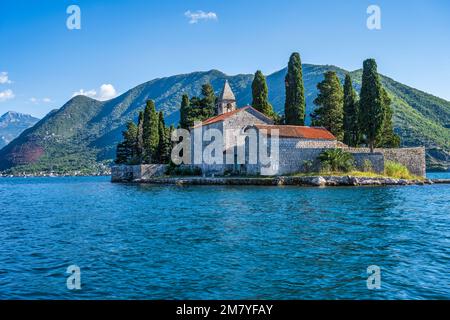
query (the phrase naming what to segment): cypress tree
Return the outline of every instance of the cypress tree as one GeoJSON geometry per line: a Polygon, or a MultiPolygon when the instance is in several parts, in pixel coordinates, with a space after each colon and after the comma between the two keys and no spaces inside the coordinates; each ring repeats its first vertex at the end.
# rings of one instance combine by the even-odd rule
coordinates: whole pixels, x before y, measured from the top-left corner
{"type": "Polygon", "coordinates": [[[159,134],[158,130],[159,124],[159,117],[156,111],[154,103],[152,100],[148,100],[144,111],[143,130],[143,146],[144,150],[143,159],[144,163],[150,163],[153,161],[157,160],[156,154],[159,142],[159,134]]]}
{"type": "Polygon", "coordinates": [[[333,71],[327,71],[324,76],[324,80],[317,85],[319,93],[314,102],[318,107],[311,116],[313,126],[320,126],[324,127],[336,136],[338,140],[342,141],[344,132],[343,131],[343,91],[337,74],[333,71]]]}
{"type": "Polygon", "coordinates": [[[255,74],[252,84],[252,107],[269,117],[274,117],[274,112],[272,106],[268,100],[268,89],[265,77],[259,69],[255,74]]]}
{"type": "Polygon", "coordinates": [[[201,103],[202,111],[202,117],[205,119],[209,118],[213,116],[214,116],[215,108],[215,104],[216,98],[213,87],[208,83],[202,85],[201,93],[202,95],[201,103]]]}
{"type": "Polygon", "coordinates": [[[159,134],[158,153],[157,151],[159,163],[165,164],[168,163],[170,156],[170,151],[171,151],[169,142],[168,131],[165,125],[164,116],[162,111],[160,111],[159,114],[159,125],[158,130],[159,134]]]}
{"type": "Polygon", "coordinates": [[[344,118],[343,123],[344,135],[343,142],[349,146],[356,147],[359,143],[360,138],[359,127],[359,104],[357,94],[353,87],[351,78],[349,74],[346,74],[345,78],[344,89],[344,118]]]}
{"type": "Polygon", "coordinates": [[[304,93],[304,87],[302,75],[302,68],[301,61],[299,53],[295,52],[290,56],[287,73],[285,80],[286,97],[285,104],[285,120],[286,124],[295,125],[304,125],[305,119],[305,113],[306,105],[304,93]]]}
{"type": "Polygon", "coordinates": [[[361,132],[365,135],[366,141],[372,153],[375,145],[375,144],[383,129],[385,115],[383,105],[383,92],[381,82],[377,70],[377,65],[374,59],[366,59],[363,64],[362,84],[360,96],[360,109],[359,116],[361,127],[361,132]]]}
{"type": "Polygon", "coordinates": [[[391,100],[386,90],[382,87],[382,100],[383,104],[384,116],[383,128],[381,133],[376,143],[376,147],[392,148],[396,148],[400,146],[400,136],[396,134],[393,129],[393,120],[392,122],[393,111],[391,105],[391,100]]]}
{"type": "Polygon", "coordinates": [[[190,106],[190,102],[189,98],[187,94],[183,94],[182,99],[180,110],[180,127],[184,129],[189,129],[188,119],[190,106]]]}
{"type": "Polygon", "coordinates": [[[138,162],[137,155],[138,154],[137,149],[137,136],[138,130],[136,125],[133,121],[129,121],[128,123],[127,121],[127,129],[124,133],[124,141],[125,147],[127,151],[128,161],[128,163],[135,164],[139,163],[138,162]]]}
{"type": "Polygon", "coordinates": [[[143,128],[144,116],[144,112],[140,110],[138,118],[137,133],[137,156],[139,160],[140,163],[142,163],[143,159],[143,149],[144,151],[143,142],[143,128]]]}

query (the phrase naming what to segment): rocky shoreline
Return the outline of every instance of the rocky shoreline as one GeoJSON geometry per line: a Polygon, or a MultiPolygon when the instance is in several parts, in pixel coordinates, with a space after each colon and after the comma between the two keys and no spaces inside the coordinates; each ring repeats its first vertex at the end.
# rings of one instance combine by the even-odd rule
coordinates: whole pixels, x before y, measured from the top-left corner
{"type": "Polygon", "coordinates": [[[428,185],[436,183],[450,183],[450,179],[432,179],[414,180],[387,178],[377,178],[365,177],[343,176],[279,176],[277,177],[157,177],[132,181],[132,183],[162,184],[165,185],[250,185],[273,186],[311,186],[315,187],[336,186],[381,186],[404,185],[428,185]]]}
{"type": "Polygon", "coordinates": [[[0,178],[23,178],[44,177],[79,177],[100,176],[109,176],[112,174],[109,172],[104,172],[102,173],[49,173],[27,174],[26,173],[20,174],[12,174],[0,173],[0,178]]]}

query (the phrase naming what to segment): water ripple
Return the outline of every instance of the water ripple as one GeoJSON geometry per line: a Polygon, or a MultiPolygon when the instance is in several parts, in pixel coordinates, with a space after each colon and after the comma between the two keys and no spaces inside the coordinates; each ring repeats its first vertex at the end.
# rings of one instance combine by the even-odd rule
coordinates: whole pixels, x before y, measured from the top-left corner
{"type": "Polygon", "coordinates": [[[450,299],[448,266],[450,262],[450,187],[446,185],[395,187],[329,188],[205,186],[186,187],[112,184],[105,178],[47,178],[15,179],[3,178],[0,182],[0,298],[7,299],[330,299],[450,299]],[[71,291],[66,288],[66,268],[74,263],[81,268],[82,291],[71,291]],[[366,288],[367,266],[380,265],[382,272],[382,289],[373,291],[366,288]]]}

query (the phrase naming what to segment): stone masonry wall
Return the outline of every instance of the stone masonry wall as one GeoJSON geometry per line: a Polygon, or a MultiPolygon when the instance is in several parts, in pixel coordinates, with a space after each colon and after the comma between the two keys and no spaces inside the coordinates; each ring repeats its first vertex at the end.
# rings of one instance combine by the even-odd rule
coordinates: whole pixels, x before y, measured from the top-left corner
{"type": "Polygon", "coordinates": [[[159,164],[149,164],[145,165],[117,165],[112,167],[111,172],[111,182],[130,182],[136,180],[147,179],[152,177],[156,177],[164,175],[166,170],[167,165],[159,164]]]}
{"type": "MultiPolygon", "coordinates": [[[[383,154],[385,163],[387,161],[392,161],[397,162],[406,166],[411,173],[418,176],[425,176],[426,174],[425,147],[418,147],[416,148],[378,148],[374,149],[374,152],[383,154]]],[[[370,149],[366,148],[343,148],[352,153],[370,153],[370,149]]]]}
{"type": "Polygon", "coordinates": [[[373,171],[377,173],[383,173],[384,171],[384,155],[381,153],[355,153],[357,152],[351,154],[354,156],[355,161],[355,165],[356,169],[360,171],[364,171],[366,168],[366,162],[370,162],[370,165],[373,171]]]}
{"type": "MultiPolygon", "coordinates": [[[[203,126],[202,128],[202,136],[207,129],[216,129],[222,132],[224,143],[223,152],[227,151],[236,153],[236,140],[229,140],[225,131],[229,129],[236,130],[242,130],[249,125],[260,124],[268,124],[267,119],[263,118],[260,114],[249,109],[237,113],[226,119],[222,122],[218,122],[203,126]]],[[[201,168],[202,172],[208,175],[221,175],[228,171],[229,172],[233,171],[237,167],[232,164],[226,164],[226,153],[223,153],[223,164],[210,164],[204,163],[195,165],[194,162],[194,138],[193,140],[194,131],[191,131],[191,147],[192,152],[191,157],[193,165],[201,168]]],[[[202,152],[206,146],[210,144],[210,142],[202,142],[202,152]]],[[[249,168],[248,174],[256,173],[256,170],[249,168]]],[[[237,168],[242,168],[242,166],[238,164],[237,168]]],[[[234,161],[234,157],[232,157],[232,162],[234,161]]]]}
{"type": "Polygon", "coordinates": [[[279,161],[278,174],[287,174],[301,172],[305,170],[305,161],[312,161],[311,166],[308,170],[319,170],[319,166],[320,164],[317,158],[322,151],[327,148],[336,148],[336,141],[322,140],[312,140],[296,138],[279,138],[279,161]]]}
{"type": "Polygon", "coordinates": [[[212,142],[203,142],[203,137],[206,130],[210,129],[214,129],[219,130],[223,135],[223,122],[217,122],[215,123],[191,130],[191,159],[192,167],[199,167],[203,172],[209,174],[207,175],[213,174],[220,175],[224,173],[224,166],[220,164],[208,164],[204,162],[200,164],[195,164],[195,159],[196,155],[195,154],[196,150],[194,144],[200,142],[201,146],[201,156],[203,156],[203,152],[206,146],[212,142]],[[194,141],[194,130],[202,130],[201,135],[202,133],[202,141],[194,141]]]}

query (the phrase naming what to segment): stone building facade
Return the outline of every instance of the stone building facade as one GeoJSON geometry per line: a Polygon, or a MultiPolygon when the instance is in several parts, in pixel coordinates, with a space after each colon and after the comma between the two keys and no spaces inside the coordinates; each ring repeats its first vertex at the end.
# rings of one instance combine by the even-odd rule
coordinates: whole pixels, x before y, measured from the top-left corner
{"type": "Polygon", "coordinates": [[[253,175],[272,175],[287,174],[303,170],[304,162],[317,157],[324,148],[337,148],[337,140],[329,131],[323,128],[300,126],[294,126],[274,125],[273,120],[250,106],[237,109],[234,95],[229,85],[226,81],[216,105],[216,116],[206,120],[191,129],[191,164],[199,167],[205,175],[222,175],[226,173],[253,175]],[[204,133],[212,129],[221,135],[223,139],[222,162],[210,164],[203,156],[207,147],[210,143],[209,139],[196,139],[196,137],[204,137],[204,133]],[[278,146],[277,159],[271,154],[273,135],[277,135],[278,146]],[[271,163],[264,162],[260,156],[263,151],[275,160],[271,163]]]}
{"type": "Polygon", "coordinates": [[[307,171],[317,171],[321,168],[317,158],[323,150],[331,148],[342,148],[354,154],[356,168],[362,170],[369,161],[374,171],[381,173],[384,171],[384,163],[389,160],[404,164],[414,175],[425,176],[425,148],[376,149],[374,154],[364,148],[350,148],[340,142],[325,128],[300,126],[280,125],[274,125],[274,121],[250,106],[237,109],[235,97],[228,82],[225,83],[216,105],[216,111],[217,115],[198,124],[191,128],[191,165],[201,168],[204,175],[223,175],[227,173],[245,175],[284,175],[307,171]],[[205,158],[203,154],[209,154],[209,146],[216,138],[215,133],[222,136],[220,155],[214,152],[210,157],[221,160],[211,163],[211,159],[205,158]],[[273,160],[268,163],[266,155],[273,160]],[[275,140],[277,144],[276,148],[272,144],[275,140]],[[278,150],[277,154],[271,154],[274,150],[278,150]]]}

